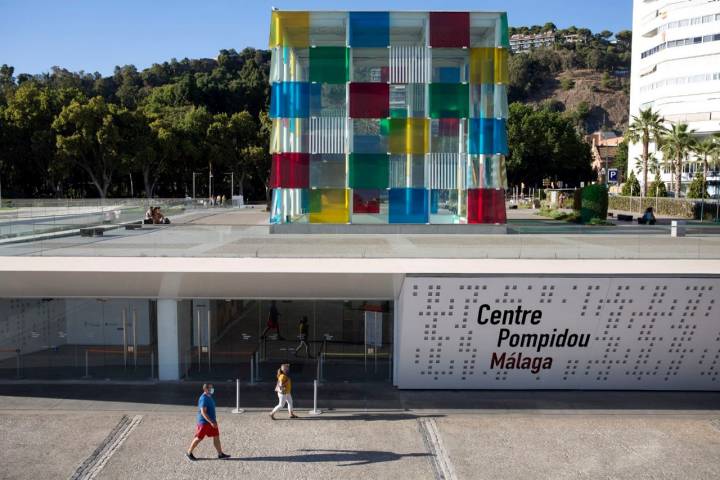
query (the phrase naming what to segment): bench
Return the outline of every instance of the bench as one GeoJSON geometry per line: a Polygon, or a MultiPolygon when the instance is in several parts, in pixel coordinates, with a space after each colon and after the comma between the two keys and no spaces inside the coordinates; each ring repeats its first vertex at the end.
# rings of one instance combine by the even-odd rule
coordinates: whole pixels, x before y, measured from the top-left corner
{"type": "Polygon", "coordinates": [[[633,219],[633,216],[631,215],[619,214],[617,216],[617,220],[620,221],[630,221],[630,223],[633,219]]]}

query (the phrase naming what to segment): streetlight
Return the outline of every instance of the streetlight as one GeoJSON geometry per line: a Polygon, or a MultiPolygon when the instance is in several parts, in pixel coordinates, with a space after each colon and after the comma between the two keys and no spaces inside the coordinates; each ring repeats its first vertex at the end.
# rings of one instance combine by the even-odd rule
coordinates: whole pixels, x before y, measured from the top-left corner
{"type": "Polygon", "coordinates": [[[192,186],[192,195],[194,201],[196,197],[195,182],[195,178],[198,173],[196,172],[192,172],[192,177],[193,181],[192,186]]]}
{"type": "Polygon", "coordinates": [[[212,180],[213,176],[212,171],[210,168],[209,171],[208,183],[209,187],[209,198],[211,199],[211,203],[213,198],[212,189],[212,180]]]}

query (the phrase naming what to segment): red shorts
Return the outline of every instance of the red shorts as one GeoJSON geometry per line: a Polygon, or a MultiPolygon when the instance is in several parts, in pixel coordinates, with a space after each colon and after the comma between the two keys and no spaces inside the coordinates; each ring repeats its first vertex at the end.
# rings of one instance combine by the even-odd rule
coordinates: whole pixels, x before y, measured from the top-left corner
{"type": "Polygon", "coordinates": [[[219,436],[219,428],[213,427],[207,423],[201,423],[196,425],[196,430],[195,437],[201,440],[205,437],[215,437],[219,436]]]}

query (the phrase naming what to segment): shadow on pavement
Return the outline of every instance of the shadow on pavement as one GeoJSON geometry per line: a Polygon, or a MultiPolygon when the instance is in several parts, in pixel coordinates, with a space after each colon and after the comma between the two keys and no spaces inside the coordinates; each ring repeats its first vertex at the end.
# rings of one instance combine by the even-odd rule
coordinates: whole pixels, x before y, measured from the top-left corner
{"type": "Polygon", "coordinates": [[[433,456],[432,454],[426,453],[418,453],[400,454],[392,452],[382,451],[346,450],[322,450],[302,449],[297,451],[305,453],[294,455],[264,456],[233,458],[228,460],[252,462],[287,462],[310,463],[322,462],[335,463],[339,466],[358,466],[376,463],[382,463],[396,461],[400,460],[404,458],[433,456]]]}

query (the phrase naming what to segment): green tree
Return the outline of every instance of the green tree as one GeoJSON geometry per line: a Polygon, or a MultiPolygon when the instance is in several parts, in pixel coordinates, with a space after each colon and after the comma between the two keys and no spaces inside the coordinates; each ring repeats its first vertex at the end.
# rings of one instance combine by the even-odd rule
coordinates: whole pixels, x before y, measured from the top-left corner
{"type": "Polygon", "coordinates": [[[697,171],[691,182],[687,191],[686,197],[696,199],[704,199],[709,198],[709,196],[706,188],[705,179],[701,171],[697,171]]]}
{"type": "Polygon", "coordinates": [[[53,128],[57,133],[56,139],[58,153],[69,168],[78,167],[86,173],[102,198],[106,198],[114,176],[120,167],[121,157],[119,148],[122,141],[120,129],[117,120],[122,111],[117,105],[107,103],[100,97],[94,97],[87,101],[73,100],[68,106],[64,107],[53,123],[53,128]]]}
{"type": "Polygon", "coordinates": [[[628,148],[627,135],[618,146],[618,148],[614,163],[614,167],[617,168],[621,175],[625,176],[628,168],[628,148]]]}
{"type": "Polygon", "coordinates": [[[715,133],[714,135],[706,137],[701,141],[696,142],[693,150],[695,154],[702,158],[703,162],[703,171],[702,169],[703,181],[702,190],[706,190],[707,178],[709,169],[709,165],[717,162],[720,155],[720,133],[715,133]]]}
{"type": "Polygon", "coordinates": [[[565,114],[514,102],[510,107],[510,114],[508,120],[508,139],[510,154],[507,160],[508,176],[509,181],[514,184],[541,185],[544,179],[563,182],[570,185],[578,185],[583,181],[589,181],[592,177],[591,158],[589,145],[582,139],[576,130],[571,119],[565,114]]]}
{"type": "Polygon", "coordinates": [[[694,148],[696,141],[693,135],[695,131],[689,129],[687,124],[683,123],[675,123],[661,138],[661,149],[664,156],[672,161],[675,173],[675,197],[680,198],[682,182],[682,169],[683,161],[694,148]]]}
{"type": "Polygon", "coordinates": [[[663,125],[664,119],[660,116],[658,112],[652,110],[652,106],[645,109],[641,109],[638,116],[632,116],[630,124],[625,138],[630,142],[635,143],[642,142],[642,155],[643,163],[641,171],[642,173],[643,196],[645,196],[648,182],[648,169],[649,147],[650,142],[654,141],[656,145],[660,143],[660,139],[666,130],[663,125]]]}
{"type": "Polygon", "coordinates": [[[621,187],[621,195],[626,196],[635,196],[640,194],[640,186],[639,182],[636,177],[633,170],[630,170],[628,177],[621,187]]]}
{"type": "Polygon", "coordinates": [[[665,183],[661,179],[659,169],[655,174],[653,182],[649,184],[648,191],[648,195],[655,197],[667,197],[667,189],[665,183]]]}

